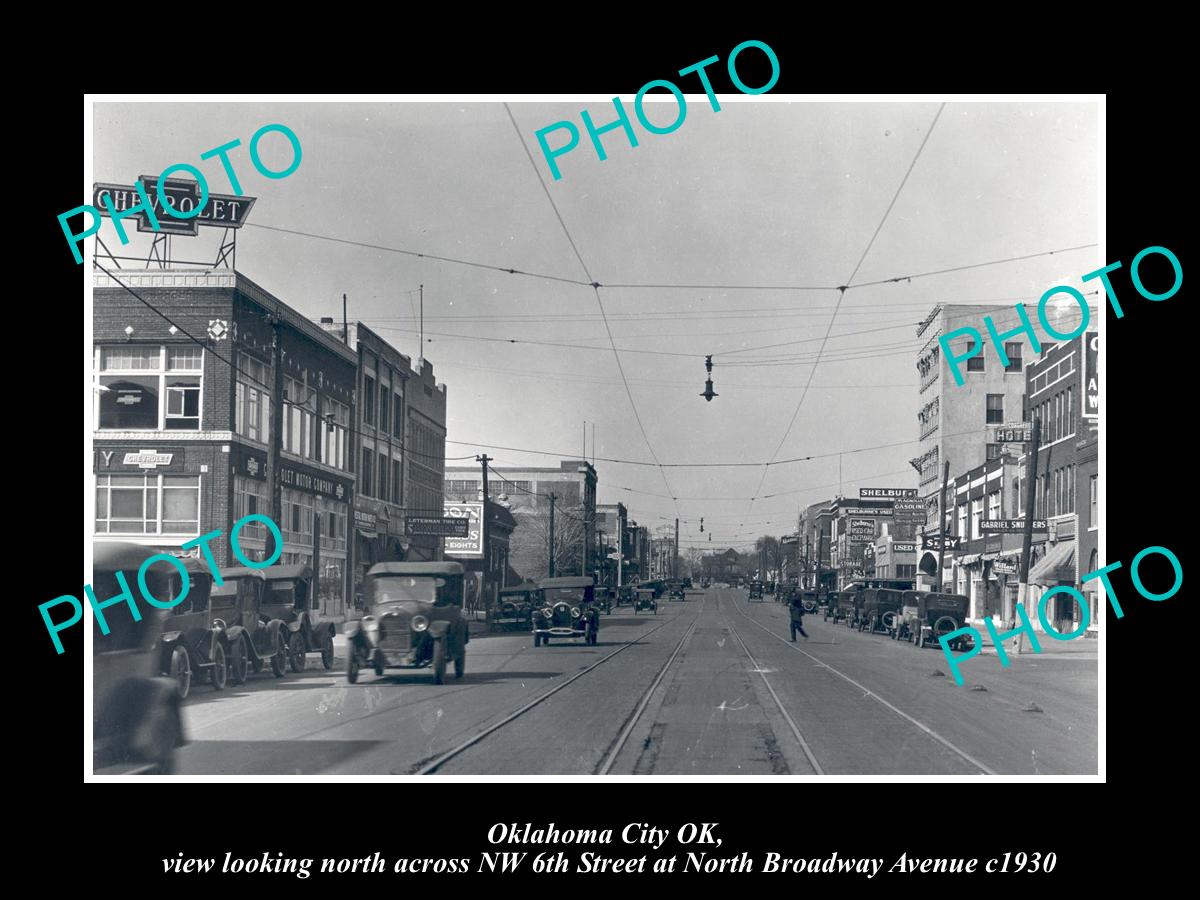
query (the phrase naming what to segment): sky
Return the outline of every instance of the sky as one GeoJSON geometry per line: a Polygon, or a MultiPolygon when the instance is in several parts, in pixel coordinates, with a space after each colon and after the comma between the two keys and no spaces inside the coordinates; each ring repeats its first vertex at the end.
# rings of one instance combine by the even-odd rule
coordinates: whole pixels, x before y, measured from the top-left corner
{"type": "MultiPolygon", "coordinates": [[[[683,545],[713,550],[793,531],[803,506],[866,486],[914,487],[918,408],[915,325],[938,303],[1034,303],[1052,285],[1084,287],[1079,277],[1105,264],[1097,247],[839,292],[836,287],[1099,243],[1096,102],[949,102],[933,124],[939,102],[802,102],[784,97],[725,97],[716,113],[702,94],[688,97],[687,116],[671,135],[650,135],[630,112],[638,147],[619,128],[602,136],[608,159],[597,158],[579,116],[587,108],[598,127],[616,118],[611,101],[519,102],[485,102],[97,102],[94,107],[94,180],[128,184],[180,161],[199,167],[215,193],[232,192],[218,161],[200,153],[238,138],[243,144],[230,154],[245,193],[258,199],[238,238],[237,269],[306,316],[339,318],[345,292],[351,320],[362,321],[411,357],[420,356],[418,286],[423,284],[425,353],[448,392],[448,459],[487,451],[496,466],[550,465],[583,455],[585,420],[589,454],[624,462],[597,461],[599,502],[624,502],[633,518],[654,530],[680,517],[683,545]],[[292,128],[304,148],[300,168],[284,179],[268,179],[252,168],[247,145],[259,127],[275,122],[292,128]],[[539,149],[535,131],[566,119],[580,129],[580,145],[557,160],[563,178],[554,181],[539,149]],[[534,277],[331,241],[326,237],[548,275],[534,277]],[[713,354],[715,400],[702,400],[707,354],[713,354]],[[804,456],[818,459],[764,467],[760,463],[804,456]],[[755,463],[736,467],[694,467],[696,463],[755,463]]],[[[201,238],[174,240],[177,256],[213,258],[218,229],[202,229],[201,238]]],[[[291,160],[286,139],[273,133],[259,145],[265,165],[280,170],[291,160]]],[[[646,104],[650,121],[666,125],[677,112],[673,100],[646,104]]],[[[133,235],[125,253],[145,252],[149,236],[133,235]]],[[[100,231],[110,249],[118,246],[110,221],[100,231]]]]}

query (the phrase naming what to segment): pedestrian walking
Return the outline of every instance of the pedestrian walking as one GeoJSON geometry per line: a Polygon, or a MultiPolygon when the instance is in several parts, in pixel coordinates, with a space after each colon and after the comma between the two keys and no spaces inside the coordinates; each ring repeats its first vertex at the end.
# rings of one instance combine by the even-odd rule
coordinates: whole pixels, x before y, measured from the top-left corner
{"type": "Polygon", "coordinates": [[[790,617],[790,625],[791,641],[795,643],[797,631],[808,641],[809,637],[802,627],[802,622],[804,611],[801,593],[797,591],[792,594],[789,605],[790,617]]]}

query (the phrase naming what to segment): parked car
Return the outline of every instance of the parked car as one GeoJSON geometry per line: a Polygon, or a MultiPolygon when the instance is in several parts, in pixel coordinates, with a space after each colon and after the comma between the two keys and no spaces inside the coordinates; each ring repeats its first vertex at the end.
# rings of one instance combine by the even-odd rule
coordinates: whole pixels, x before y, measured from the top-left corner
{"type": "Polygon", "coordinates": [[[654,590],[642,588],[636,591],[636,597],[634,605],[635,616],[639,611],[646,610],[652,610],[655,615],[657,614],[657,601],[654,590]]]}
{"type": "MultiPolygon", "coordinates": [[[[969,598],[963,595],[914,591],[905,591],[902,595],[901,624],[893,636],[896,640],[903,637],[920,648],[929,643],[937,643],[939,637],[964,626],[969,606],[969,598]]],[[[969,650],[973,643],[970,638],[964,635],[951,642],[951,647],[957,651],[969,650]]]]}
{"type": "Polygon", "coordinates": [[[856,605],[861,597],[861,592],[856,590],[845,590],[837,592],[832,592],[830,596],[830,602],[825,612],[825,620],[831,619],[836,624],[844,620],[848,626],[853,627],[857,623],[856,612],[856,605]]]}
{"type": "Polygon", "coordinates": [[[617,606],[630,605],[634,603],[636,596],[636,589],[630,585],[624,585],[618,590],[617,601],[617,606]]]}
{"type": "Polygon", "coordinates": [[[596,608],[603,611],[606,614],[611,614],[613,608],[616,604],[616,588],[603,588],[596,591],[596,608]]]}
{"type": "Polygon", "coordinates": [[[532,627],[531,617],[533,609],[540,605],[539,598],[539,589],[535,583],[528,581],[499,590],[498,604],[491,610],[491,629],[499,628],[509,630],[527,630],[532,627]]]}
{"type": "Polygon", "coordinates": [[[809,613],[814,613],[820,605],[820,598],[817,591],[805,589],[800,592],[801,603],[805,611],[809,613]]]}
{"type": "Polygon", "coordinates": [[[598,637],[599,612],[595,605],[595,591],[593,578],[589,576],[570,576],[539,579],[538,583],[541,593],[542,606],[534,611],[532,628],[535,647],[550,644],[552,638],[564,638],[583,639],[588,645],[596,645],[598,637]]]}
{"type": "Polygon", "coordinates": [[[281,619],[267,615],[263,607],[267,578],[264,570],[247,567],[230,567],[219,570],[223,584],[212,588],[211,609],[214,627],[223,629],[227,637],[229,650],[228,657],[230,674],[235,684],[243,684],[249,671],[260,672],[268,667],[278,679],[285,675],[289,662],[288,629],[281,619]]]}
{"type": "Polygon", "coordinates": [[[322,618],[321,611],[313,596],[313,572],[307,565],[273,566],[262,570],[266,578],[262,608],[263,618],[281,620],[287,627],[288,661],[293,672],[303,671],[308,652],[320,652],[323,667],[327,670],[332,669],[334,661],[334,638],[336,628],[333,622],[322,618]]]}
{"type": "Polygon", "coordinates": [[[751,583],[749,589],[748,600],[752,600],[757,599],[762,600],[764,596],[764,585],[762,582],[756,581],[751,583]]]}
{"type": "Polygon", "coordinates": [[[858,619],[860,631],[866,630],[872,633],[879,631],[894,635],[901,621],[902,591],[886,588],[867,588],[862,593],[858,619]]]}
{"type": "Polygon", "coordinates": [[[676,583],[671,586],[669,594],[669,601],[673,601],[677,600],[682,601],[686,601],[686,589],[684,585],[680,583],[676,583]]]}
{"type": "MultiPolygon", "coordinates": [[[[93,774],[169,774],[174,770],[176,750],[185,743],[177,684],[170,678],[160,677],[160,656],[153,647],[169,611],[142,605],[140,620],[135,620],[127,604],[117,604],[103,611],[109,634],[102,633],[98,617],[93,616],[93,774]]],[[[97,598],[103,601],[124,591],[115,575],[121,571],[133,591],[137,591],[137,571],[154,550],[122,542],[97,542],[93,548],[92,588],[97,598]]],[[[169,596],[168,565],[159,563],[146,572],[147,588],[157,599],[169,596]]]]}
{"type": "Polygon", "coordinates": [[[361,620],[346,623],[347,649],[347,680],[356,684],[361,666],[370,665],[377,676],[382,676],[387,668],[432,668],[434,684],[443,684],[448,661],[452,659],[456,678],[462,678],[465,671],[465,648],[469,640],[469,628],[462,614],[464,567],[457,562],[387,562],[373,565],[366,575],[364,590],[364,614],[361,620]]]}
{"type": "MultiPolygon", "coordinates": [[[[195,678],[205,678],[217,692],[226,686],[228,674],[228,641],[224,627],[213,622],[209,604],[213,581],[212,572],[205,561],[193,557],[181,560],[189,580],[188,591],[180,603],[168,610],[157,645],[159,657],[159,673],[175,680],[180,699],[186,699],[195,678]]],[[[183,594],[182,578],[177,570],[163,566],[169,582],[169,599],[174,600],[183,594]]]]}

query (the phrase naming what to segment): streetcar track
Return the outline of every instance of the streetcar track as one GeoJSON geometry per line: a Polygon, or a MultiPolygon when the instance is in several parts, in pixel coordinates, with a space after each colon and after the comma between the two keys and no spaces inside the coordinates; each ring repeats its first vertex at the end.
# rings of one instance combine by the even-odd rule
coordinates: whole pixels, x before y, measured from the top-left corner
{"type": "Polygon", "coordinates": [[[792,650],[801,653],[816,663],[862,691],[865,697],[870,697],[907,721],[970,764],[981,770],[983,774],[995,776],[999,774],[961,749],[926,725],[900,709],[871,690],[826,662],[790,642],[751,617],[741,609],[735,600],[732,605],[741,616],[792,650]]]}
{"type": "Polygon", "coordinates": [[[468,749],[545,701],[577,680],[630,647],[638,644],[645,638],[675,621],[677,617],[672,617],[623,645],[575,674],[562,683],[545,692],[467,740],[435,757],[412,773],[418,775],[434,774],[439,768],[468,749]]]}
{"type": "MultiPolygon", "coordinates": [[[[759,675],[775,703],[780,713],[788,724],[815,774],[819,776],[825,774],[795,722],[767,678],[767,674],[749,650],[741,636],[731,622],[727,621],[729,631],[737,640],[746,656],[750,661],[754,672],[759,675]]],[[[736,610],[736,601],[731,601],[736,610]]],[[[722,607],[718,599],[718,609],[722,607]]]]}
{"type": "Polygon", "coordinates": [[[694,632],[704,608],[708,596],[701,598],[700,609],[695,619],[685,632],[649,687],[644,693],[639,704],[634,710],[603,761],[593,774],[608,775],[617,757],[625,745],[670,666],[684,645],[694,632]]]}

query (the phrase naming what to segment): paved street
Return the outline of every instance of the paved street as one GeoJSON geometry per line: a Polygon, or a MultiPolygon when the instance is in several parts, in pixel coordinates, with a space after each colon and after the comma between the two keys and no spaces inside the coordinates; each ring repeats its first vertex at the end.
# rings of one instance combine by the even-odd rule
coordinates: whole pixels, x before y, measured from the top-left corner
{"type": "Polygon", "coordinates": [[[188,743],[179,753],[180,774],[401,774],[687,774],[758,775],[781,774],[1089,774],[1097,772],[1097,661],[1090,653],[1025,654],[1003,670],[994,656],[979,656],[965,665],[966,686],[956,688],[942,653],[806,617],[810,640],[787,641],[787,609],[770,598],[748,602],[746,590],[715,588],[689,593],[687,602],[660,601],[658,616],[623,607],[603,618],[597,646],[557,643],[534,649],[529,633],[480,634],[469,643],[465,678],[434,686],[427,670],[390,670],[382,679],[365,669],[356,686],[346,682],[341,636],[334,669],[326,673],[313,655],[305,671],[278,679],[263,673],[219,693],[199,684],[183,706],[188,743]]]}

